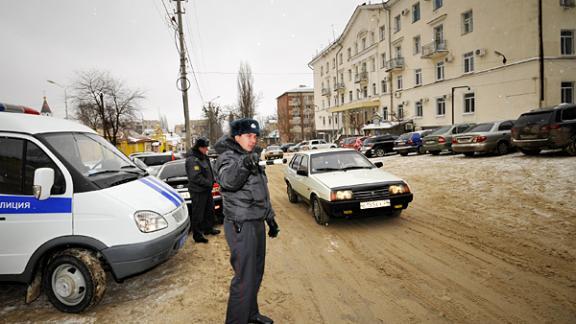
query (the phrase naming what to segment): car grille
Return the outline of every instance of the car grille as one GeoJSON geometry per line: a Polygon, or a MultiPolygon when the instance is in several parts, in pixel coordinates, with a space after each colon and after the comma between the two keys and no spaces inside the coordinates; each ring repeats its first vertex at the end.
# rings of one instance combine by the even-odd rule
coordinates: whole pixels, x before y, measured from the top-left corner
{"type": "Polygon", "coordinates": [[[384,186],[386,187],[380,187],[368,189],[354,190],[353,189],[354,199],[364,200],[365,199],[369,199],[384,198],[389,196],[388,186],[384,186]]]}

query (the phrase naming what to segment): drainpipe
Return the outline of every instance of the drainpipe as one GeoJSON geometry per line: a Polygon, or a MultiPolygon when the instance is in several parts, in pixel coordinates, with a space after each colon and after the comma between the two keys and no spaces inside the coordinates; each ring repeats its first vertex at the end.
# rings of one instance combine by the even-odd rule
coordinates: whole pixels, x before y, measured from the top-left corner
{"type": "MultiPolygon", "coordinates": [[[[388,42],[387,40],[388,46],[388,51],[390,61],[392,59],[391,40],[391,11],[387,8],[385,3],[383,3],[383,7],[386,12],[387,10],[388,16],[388,42]]],[[[394,84],[392,77],[392,73],[388,72],[389,85],[390,95],[390,100],[389,115],[392,116],[394,109],[394,88],[393,84],[394,84]]]]}
{"type": "MultiPolygon", "coordinates": [[[[336,59],[335,57],[336,63],[336,84],[340,83],[339,82],[339,78],[338,67],[339,66],[338,61],[338,56],[341,51],[343,48],[342,44],[340,44],[337,40],[336,44],[340,47],[336,53],[336,59]]],[[[338,101],[342,106],[342,102],[340,102],[339,97],[338,98],[339,94],[337,91],[336,93],[338,101]]],[[[332,134],[332,136],[335,136],[335,134],[332,134]]],[[[342,80],[341,80],[342,82],[344,81],[342,80]]],[[[334,121],[335,120],[331,121],[334,122],[334,121]]],[[[334,132],[335,131],[331,132],[334,133],[334,132]]],[[[332,125],[334,125],[333,123],[332,125]]]]}
{"type": "Polygon", "coordinates": [[[544,103],[544,98],[545,100],[544,91],[544,57],[543,34],[543,21],[542,4],[542,0],[538,0],[538,24],[539,46],[539,66],[540,88],[540,108],[544,103]]]}

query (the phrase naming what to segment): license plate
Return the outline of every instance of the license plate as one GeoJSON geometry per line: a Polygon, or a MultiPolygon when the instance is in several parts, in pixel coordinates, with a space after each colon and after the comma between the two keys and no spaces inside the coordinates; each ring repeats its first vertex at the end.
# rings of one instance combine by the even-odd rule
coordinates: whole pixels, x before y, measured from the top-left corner
{"type": "Polygon", "coordinates": [[[378,201],[374,201],[360,202],[360,209],[366,209],[384,207],[389,207],[390,205],[390,200],[376,200],[378,201]]]}
{"type": "Polygon", "coordinates": [[[176,249],[178,250],[178,249],[182,248],[185,243],[186,239],[187,239],[187,235],[185,235],[181,237],[178,242],[177,245],[176,249]]]}
{"type": "Polygon", "coordinates": [[[190,196],[189,192],[180,192],[180,196],[184,199],[189,199],[190,197],[190,196]]]}

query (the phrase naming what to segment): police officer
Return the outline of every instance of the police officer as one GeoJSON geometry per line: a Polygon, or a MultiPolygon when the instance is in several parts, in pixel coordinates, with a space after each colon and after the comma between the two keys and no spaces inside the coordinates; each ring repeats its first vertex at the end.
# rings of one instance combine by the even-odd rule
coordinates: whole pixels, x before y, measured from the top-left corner
{"type": "Polygon", "coordinates": [[[214,182],[214,178],[209,158],[207,156],[209,141],[204,138],[198,138],[186,160],[185,166],[189,182],[188,189],[191,199],[191,207],[190,216],[192,225],[191,229],[194,241],[200,243],[207,243],[208,241],[203,234],[218,235],[220,231],[213,228],[215,220],[214,208],[214,204],[212,196],[212,189],[214,182]]]}
{"type": "Polygon", "coordinates": [[[263,168],[258,165],[260,153],[262,149],[256,146],[257,138],[260,132],[258,122],[253,119],[246,118],[233,121],[230,125],[230,136],[223,136],[214,147],[219,154],[215,167],[223,199],[224,229],[227,242],[231,253],[230,261],[234,271],[234,276],[231,282],[226,319],[226,323],[244,324],[249,323],[273,323],[273,321],[259,312],[257,297],[263,276],[265,264],[266,243],[265,222],[269,225],[268,236],[277,237],[279,229],[275,219],[275,214],[271,205],[266,176],[263,168]]]}

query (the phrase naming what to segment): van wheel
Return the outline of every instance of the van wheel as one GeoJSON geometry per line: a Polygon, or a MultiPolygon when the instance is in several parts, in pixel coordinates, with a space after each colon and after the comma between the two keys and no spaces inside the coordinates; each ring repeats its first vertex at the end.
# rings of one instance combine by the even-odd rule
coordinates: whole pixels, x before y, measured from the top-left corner
{"type": "Polygon", "coordinates": [[[313,215],[317,223],[321,225],[326,225],[327,227],[330,218],[328,214],[326,213],[319,200],[317,197],[313,197],[312,200],[312,207],[313,215]]]}
{"type": "Polygon", "coordinates": [[[69,313],[79,313],[92,307],[99,303],[105,293],[106,287],[106,275],[100,262],[93,253],[87,250],[72,248],[60,252],[51,257],[44,274],[44,289],[49,300],[58,310],[69,313]]]}
{"type": "Polygon", "coordinates": [[[541,152],[540,151],[539,149],[520,149],[520,150],[523,154],[531,156],[536,155],[537,155],[541,152]]]}
{"type": "Polygon", "coordinates": [[[467,157],[473,157],[475,154],[475,152],[463,152],[463,154],[467,157]]]}
{"type": "Polygon", "coordinates": [[[423,146],[419,146],[421,147],[418,147],[418,149],[417,153],[420,154],[425,154],[426,152],[426,151],[423,146]]]}
{"type": "Polygon", "coordinates": [[[379,148],[374,151],[374,155],[378,157],[381,157],[385,155],[385,153],[384,149],[380,148],[379,148]]]}
{"type": "Polygon", "coordinates": [[[298,203],[299,198],[298,197],[297,193],[293,190],[290,184],[287,184],[287,190],[288,198],[291,203],[298,203]]]}
{"type": "Polygon", "coordinates": [[[498,155],[503,155],[508,153],[509,149],[508,144],[505,142],[499,142],[497,146],[496,151],[498,155]]]}
{"type": "Polygon", "coordinates": [[[576,156],[576,139],[574,139],[571,144],[570,144],[566,147],[566,151],[568,154],[572,156],[576,156]]]}

